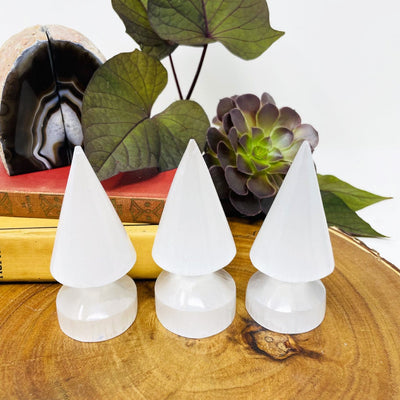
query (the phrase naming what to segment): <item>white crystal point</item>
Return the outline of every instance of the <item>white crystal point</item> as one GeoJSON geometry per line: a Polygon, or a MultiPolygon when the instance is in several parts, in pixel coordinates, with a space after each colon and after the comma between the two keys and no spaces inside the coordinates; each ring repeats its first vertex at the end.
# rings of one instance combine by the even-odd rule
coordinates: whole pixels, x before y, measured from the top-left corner
{"type": "Polygon", "coordinates": [[[326,306],[326,293],[325,288],[321,281],[291,283],[279,281],[264,274],[258,271],[250,279],[247,287],[246,296],[246,308],[251,317],[258,323],[264,327],[270,330],[281,333],[292,334],[304,333],[313,329],[320,325],[324,318],[326,306]]]}
{"type": "Polygon", "coordinates": [[[62,286],[58,293],[56,301],[58,320],[62,331],[71,338],[84,342],[95,342],[107,340],[119,335],[129,328],[136,318],[137,312],[137,292],[135,283],[131,278],[126,275],[116,281],[107,285],[99,287],[87,288],[74,288],[66,286],[62,286]]]}
{"type": "Polygon", "coordinates": [[[232,260],[236,253],[236,247],[225,215],[207,167],[195,141],[191,139],[180,162],[170,189],[159,224],[152,251],[153,259],[163,269],[173,273],[190,276],[201,275],[217,271],[227,265],[232,260]]]}
{"type": "Polygon", "coordinates": [[[263,223],[250,251],[250,257],[253,264],[257,269],[274,278],[286,282],[306,282],[320,279],[330,274],[334,268],[334,261],[327,223],[325,215],[309,144],[305,141],[301,146],[263,223]]]}
{"type": "Polygon", "coordinates": [[[174,333],[186,337],[199,339],[214,335],[226,329],[233,321],[236,309],[236,287],[233,278],[223,269],[216,272],[200,276],[185,276],[173,274],[163,271],[156,280],[155,290],[156,313],[159,320],[164,327],[174,333]]]}
{"type": "Polygon", "coordinates": [[[75,149],[61,211],[51,261],[51,273],[56,280],[64,285],[78,288],[101,287],[119,279],[131,269],[136,260],[136,252],[113,206],[81,148],[77,146],[75,149]]]}

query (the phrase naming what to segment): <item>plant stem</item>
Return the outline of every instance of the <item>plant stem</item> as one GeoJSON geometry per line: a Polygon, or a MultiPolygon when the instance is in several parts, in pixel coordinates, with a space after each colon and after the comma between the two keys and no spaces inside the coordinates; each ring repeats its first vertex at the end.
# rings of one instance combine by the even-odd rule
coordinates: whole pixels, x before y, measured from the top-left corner
{"type": "Polygon", "coordinates": [[[188,93],[186,97],[186,100],[189,100],[191,96],[198,79],[201,69],[203,64],[207,49],[208,45],[209,44],[205,44],[203,47],[203,51],[201,56],[197,70],[194,78],[188,93]]]}
{"type": "Polygon", "coordinates": [[[171,54],[170,53],[169,58],[170,62],[173,73],[174,78],[177,88],[180,100],[183,100],[183,97],[176,72],[173,61],[171,54]]]}

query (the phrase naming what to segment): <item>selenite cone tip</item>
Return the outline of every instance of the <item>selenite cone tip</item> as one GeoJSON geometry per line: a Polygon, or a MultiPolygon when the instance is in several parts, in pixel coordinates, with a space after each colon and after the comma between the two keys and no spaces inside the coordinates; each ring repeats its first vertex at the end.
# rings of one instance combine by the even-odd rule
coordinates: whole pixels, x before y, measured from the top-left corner
{"type": "Polygon", "coordinates": [[[77,288],[94,287],[103,286],[119,279],[131,269],[136,260],[136,252],[112,204],[89,163],[82,149],[78,145],[75,149],[61,211],[51,261],[51,273],[56,280],[65,285],[77,288]]]}
{"type": "Polygon", "coordinates": [[[177,170],[168,195],[155,240],[152,253],[155,262],[163,269],[173,273],[192,276],[205,274],[217,271],[230,263],[236,253],[236,247],[226,218],[207,167],[195,141],[191,139],[188,144],[177,170]]]}
{"type": "Polygon", "coordinates": [[[330,274],[334,268],[334,261],[327,223],[325,215],[310,147],[305,140],[300,148],[267,215],[250,251],[250,257],[253,264],[260,271],[276,279],[286,282],[304,282],[318,280],[330,274]]]}

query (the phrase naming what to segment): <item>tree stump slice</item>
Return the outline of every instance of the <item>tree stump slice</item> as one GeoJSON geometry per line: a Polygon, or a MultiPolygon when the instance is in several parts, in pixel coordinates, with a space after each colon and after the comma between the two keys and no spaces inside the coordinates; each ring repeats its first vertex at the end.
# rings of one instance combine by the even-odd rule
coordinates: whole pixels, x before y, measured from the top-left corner
{"type": "Polygon", "coordinates": [[[53,400],[80,399],[192,399],[275,399],[386,399],[400,399],[400,352],[398,344],[400,329],[400,271],[359,242],[335,230],[331,230],[336,266],[334,273],[323,280],[327,290],[327,310],[325,319],[320,326],[311,332],[295,335],[278,334],[262,328],[249,317],[244,305],[245,292],[248,280],[255,271],[249,260],[249,251],[260,226],[232,220],[231,224],[238,250],[236,258],[226,269],[232,274],[237,286],[237,314],[229,329],[213,337],[199,340],[183,338],[166,330],[157,320],[154,304],[154,281],[137,281],[139,305],[137,318],[133,325],[119,337],[101,343],[80,343],[69,338],[60,331],[56,314],[55,298],[60,284],[4,284],[0,286],[0,343],[1,399],[49,399],[53,400]]]}

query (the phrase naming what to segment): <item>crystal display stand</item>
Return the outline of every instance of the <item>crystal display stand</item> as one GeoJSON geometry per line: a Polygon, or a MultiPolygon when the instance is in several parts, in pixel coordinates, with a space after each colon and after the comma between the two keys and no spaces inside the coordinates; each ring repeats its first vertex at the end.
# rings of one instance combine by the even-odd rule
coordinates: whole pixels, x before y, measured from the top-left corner
{"type": "Polygon", "coordinates": [[[326,293],[325,288],[320,280],[311,282],[289,283],[277,280],[266,275],[260,272],[256,272],[250,279],[247,287],[246,304],[246,308],[253,319],[263,326],[275,332],[294,334],[306,332],[318,326],[323,320],[325,315],[326,301],[326,293]]]}
{"type": "Polygon", "coordinates": [[[84,342],[96,342],[106,340],[117,336],[126,330],[135,320],[137,313],[137,292],[135,283],[131,278],[126,275],[115,282],[101,287],[89,288],[74,288],[66,286],[62,286],[58,293],[56,301],[58,320],[62,331],[67,335],[77,340],[84,342]]]}
{"type": "Polygon", "coordinates": [[[163,326],[179,335],[191,338],[202,338],[214,335],[224,330],[234,320],[236,303],[236,288],[232,277],[224,269],[216,272],[196,277],[176,275],[163,271],[157,280],[155,285],[156,311],[158,317],[163,326]]]}

